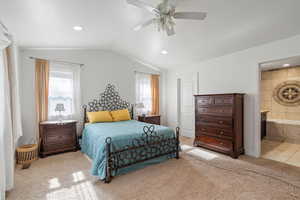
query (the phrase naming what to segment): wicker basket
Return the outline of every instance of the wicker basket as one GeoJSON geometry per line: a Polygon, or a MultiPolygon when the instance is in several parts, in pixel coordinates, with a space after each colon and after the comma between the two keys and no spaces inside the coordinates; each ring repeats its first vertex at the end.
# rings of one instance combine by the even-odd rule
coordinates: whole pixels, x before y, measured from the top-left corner
{"type": "Polygon", "coordinates": [[[27,144],[29,145],[24,145],[17,148],[17,164],[21,164],[23,169],[25,169],[29,168],[31,163],[36,160],[38,159],[38,145],[36,144],[27,144]]]}

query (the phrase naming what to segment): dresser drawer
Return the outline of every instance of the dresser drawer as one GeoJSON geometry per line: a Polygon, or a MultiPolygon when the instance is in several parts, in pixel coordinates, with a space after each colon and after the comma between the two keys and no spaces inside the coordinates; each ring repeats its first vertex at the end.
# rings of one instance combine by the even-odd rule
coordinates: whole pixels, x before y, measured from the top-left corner
{"type": "Polygon", "coordinates": [[[198,145],[202,145],[213,148],[216,148],[226,152],[231,151],[233,147],[233,143],[231,141],[217,138],[203,135],[199,135],[201,136],[196,136],[196,142],[198,145]]]}
{"type": "Polygon", "coordinates": [[[151,116],[138,116],[138,121],[144,122],[146,123],[160,125],[160,116],[158,115],[155,115],[151,116]]]}
{"type": "Polygon", "coordinates": [[[201,97],[196,98],[196,105],[202,106],[213,105],[214,103],[214,99],[212,97],[208,97],[205,96],[201,97]]]}
{"type": "Polygon", "coordinates": [[[198,114],[214,115],[217,116],[232,116],[233,112],[233,110],[232,106],[213,106],[211,107],[198,107],[198,114]]]}
{"type": "Polygon", "coordinates": [[[75,140],[75,136],[73,131],[67,131],[63,134],[59,134],[53,135],[55,134],[49,134],[49,135],[47,134],[44,138],[44,143],[47,144],[69,144],[71,143],[72,145],[75,140]]]}
{"type": "Polygon", "coordinates": [[[233,125],[233,119],[229,117],[212,117],[202,116],[197,119],[196,120],[196,126],[202,127],[207,126],[214,127],[218,127],[223,128],[232,129],[233,125]]]}
{"type": "Polygon", "coordinates": [[[51,137],[52,135],[56,136],[58,135],[69,134],[73,134],[75,130],[76,127],[74,126],[68,126],[58,125],[56,126],[52,126],[51,128],[51,126],[43,128],[45,129],[45,137],[51,137]]]}
{"type": "Polygon", "coordinates": [[[76,144],[70,143],[56,143],[55,145],[53,144],[49,144],[43,145],[43,151],[47,151],[49,153],[54,153],[63,151],[76,149],[76,144]]]}
{"type": "Polygon", "coordinates": [[[211,128],[213,127],[203,126],[199,126],[201,127],[196,127],[196,135],[200,135],[204,134],[207,135],[211,135],[217,137],[223,138],[230,139],[233,137],[233,133],[231,129],[211,128]]]}
{"type": "Polygon", "coordinates": [[[214,99],[214,104],[217,105],[233,105],[234,101],[234,100],[233,96],[215,96],[214,99]]]}
{"type": "Polygon", "coordinates": [[[160,125],[160,117],[151,117],[147,118],[148,119],[144,121],[147,123],[160,125]]]}

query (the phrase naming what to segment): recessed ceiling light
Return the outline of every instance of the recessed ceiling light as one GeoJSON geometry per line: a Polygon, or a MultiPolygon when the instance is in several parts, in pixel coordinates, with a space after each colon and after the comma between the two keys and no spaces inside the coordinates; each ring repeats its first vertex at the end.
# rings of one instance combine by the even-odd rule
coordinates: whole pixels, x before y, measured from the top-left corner
{"type": "Polygon", "coordinates": [[[291,65],[289,64],[284,64],[283,67],[289,67],[291,65]]]}
{"type": "Polygon", "coordinates": [[[78,31],[82,31],[83,29],[83,27],[81,26],[75,26],[74,25],[73,30],[78,31]]]}
{"type": "Polygon", "coordinates": [[[161,54],[165,55],[169,53],[167,52],[169,51],[163,50],[162,49],[161,54]]]}

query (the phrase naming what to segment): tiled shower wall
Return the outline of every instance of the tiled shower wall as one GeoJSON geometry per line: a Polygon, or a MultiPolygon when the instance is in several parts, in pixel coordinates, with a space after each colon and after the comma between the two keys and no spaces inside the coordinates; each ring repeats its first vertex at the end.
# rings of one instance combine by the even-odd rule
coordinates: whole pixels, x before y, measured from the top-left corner
{"type": "Polygon", "coordinates": [[[267,71],[263,71],[262,73],[261,88],[261,110],[265,110],[269,111],[268,115],[266,116],[270,119],[279,119],[296,120],[300,120],[300,106],[293,107],[285,106],[278,104],[273,98],[273,92],[277,85],[285,81],[290,80],[296,80],[300,81],[300,66],[296,66],[298,67],[292,67],[267,71]]]}

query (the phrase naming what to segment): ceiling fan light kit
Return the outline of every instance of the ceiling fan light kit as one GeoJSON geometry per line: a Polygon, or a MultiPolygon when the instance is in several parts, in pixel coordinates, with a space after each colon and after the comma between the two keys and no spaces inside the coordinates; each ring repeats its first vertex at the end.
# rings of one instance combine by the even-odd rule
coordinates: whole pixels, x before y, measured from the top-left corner
{"type": "Polygon", "coordinates": [[[176,0],[163,0],[163,2],[159,4],[156,8],[142,1],[138,0],[127,0],[127,3],[132,5],[146,10],[154,15],[154,18],[151,19],[139,24],[133,28],[136,32],[137,31],[151,24],[156,24],[157,26],[158,31],[164,31],[169,36],[171,36],[175,34],[175,32],[174,28],[175,24],[174,19],[179,19],[200,20],[204,20],[208,14],[204,12],[177,12],[175,11],[176,7],[176,0]]]}

